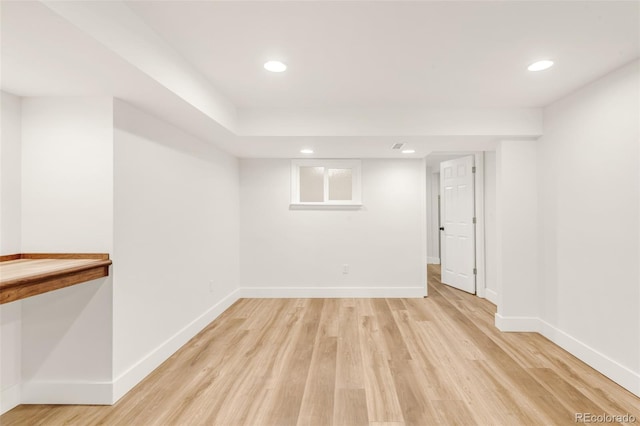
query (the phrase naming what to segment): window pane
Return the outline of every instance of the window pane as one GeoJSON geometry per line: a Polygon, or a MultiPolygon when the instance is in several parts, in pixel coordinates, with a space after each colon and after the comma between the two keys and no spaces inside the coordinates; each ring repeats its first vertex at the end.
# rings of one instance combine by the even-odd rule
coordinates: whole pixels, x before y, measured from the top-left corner
{"type": "Polygon", "coordinates": [[[352,200],[352,169],[329,169],[328,172],[329,200],[345,200],[347,201],[352,200]]]}
{"type": "Polygon", "coordinates": [[[305,166],[299,168],[300,188],[300,202],[324,202],[324,167],[303,167],[305,166]]]}

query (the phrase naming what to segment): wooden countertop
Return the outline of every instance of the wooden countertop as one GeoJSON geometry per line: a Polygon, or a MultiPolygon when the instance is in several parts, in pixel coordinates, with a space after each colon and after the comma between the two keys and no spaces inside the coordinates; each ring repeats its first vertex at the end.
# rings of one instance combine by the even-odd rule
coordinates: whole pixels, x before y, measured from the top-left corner
{"type": "Polygon", "coordinates": [[[0,304],[8,303],[17,300],[74,285],[109,275],[109,267],[112,263],[108,254],[76,253],[68,254],[50,253],[24,254],[0,256],[0,304]]]}

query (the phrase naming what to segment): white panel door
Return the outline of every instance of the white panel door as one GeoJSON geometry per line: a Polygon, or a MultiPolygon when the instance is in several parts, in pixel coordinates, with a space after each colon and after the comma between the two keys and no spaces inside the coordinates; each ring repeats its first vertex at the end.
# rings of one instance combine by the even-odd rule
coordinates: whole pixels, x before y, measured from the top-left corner
{"type": "Polygon", "coordinates": [[[474,212],[474,176],[473,172],[474,156],[469,156],[440,163],[441,220],[441,282],[446,284],[471,293],[475,293],[475,237],[474,212]]]}

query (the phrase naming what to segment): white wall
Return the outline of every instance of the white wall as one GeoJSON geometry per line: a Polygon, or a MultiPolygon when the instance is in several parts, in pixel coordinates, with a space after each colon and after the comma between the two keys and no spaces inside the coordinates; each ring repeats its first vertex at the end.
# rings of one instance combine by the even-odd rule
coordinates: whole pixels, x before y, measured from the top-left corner
{"type": "MultiPolygon", "coordinates": [[[[423,137],[427,135],[443,136],[458,135],[478,136],[483,135],[515,135],[537,137],[543,132],[540,108],[410,108],[366,108],[366,115],[359,108],[241,108],[239,112],[239,134],[246,136],[274,136],[278,137],[323,136],[393,136],[398,135],[423,137]]],[[[489,143],[480,146],[476,143],[469,145],[453,147],[448,142],[441,150],[450,150],[489,149],[489,143]]],[[[419,142],[414,146],[423,145],[419,142]]]]}
{"type": "Polygon", "coordinates": [[[498,264],[497,251],[496,196],[496,155],[495,151],[486,151],[484,154],[484,209],[485,231],[485,297],[493,303],[497,305],[497,268],[498,264]]]}
{"type": "Polygon", "coordinates": [[[540,268],[543,300],[541,313],[548,334],[564,347],[640,396],[640,335],[639,210],[640,188],[639,176],[640,114],[640,64],[635,62],[600,79],[544,109],[545,136],[539,140],[538,149],[540,184],[540,268]]]}
{"type": "Polygon", "coordinates": [[[22,103],[22,120],[16,120],[16,109],[3,108],[3,118],[10,116],[12,124],[21,128],[22,140],[16,151],[22,154],[22,173],[15,180],[22,185],[22,246],[14,252],[109,252],[114,260],[111,276],[1,306],[2,325],[0,379],[3,412],[18,403],[111,403],[124,394],[238,298],[239,290],[239,173],[236,159],[189,135],[126,104],[110,98],[25,98],[22,103]]]}
{"type": "MultiPolygon", "coordinates": [[[[21,249],[21,146],[21,107],[20,98],[1,91],[0,120],[0,254],[12,254],[19,253],[21,249]]],[[[20,403],[21,363],[21,302],[17,301],[9,304],[0,305],[0,413],[5,412],[20,403]]]]}
{"type": "Polygon", "coordinates": [[[0,92],[1,98],[0,141],[0,163],[0,254],[12,254],[19,253],[21,248],[21,185],[20,181],[21,173],[21,105],[20,98],[4,92],[0,92]]]}
{"type": "Polygon", "coordinates": [[[423,296],[426,290],[425,273],[426,241],[424,235],[426,211],[424,166],[421,160],[362,160],[362,196],[364,207],[360,210],[290,210],[290,160],[241,160],[241,280],[244,294],[251,296],[284,297],[377,296],[423,296]],[[349,264],[349,274],[342,274],[343,264],[349,264]]]}
{"type": "Polygon", "coordinates": [[[115,186],[114,219],[115,241],[114,254],[114,370],[116,385],[115,398],[119,397],[212,320],[237,298],[239,283],[239,184],[237,159],[194,137],[121,101],[115,100],[115,186]]]}
{"type": "MultiPolygon", "coordinates": [[[[22,98],[22,252],[111,252],[113,231],[112,220],[113,185],[112,162],[112,98],[22,98]]],[[[111,301],[112,297],[112,279],[107,277],[76,286],[22,300],[22,402],[90,402],[108,396],[103,393],[109,389],[101,384],[110,381],[112,373],[111,301]],[[77,382],[85,382],[89,388],[77,389],[77,382]]]]}
{"type": "Polygon", "coordinates": [[[497,203],[496,208],[498,268],[497,272],[498,312],[496,316],[496,325],[502,330],[519,331],[528,331],[537,324],[539,312],[538,305],[539,296],[538,279],[538,235],[537,224],[538,204],[536,158],[536,141],[501,141],[498,146],[496,158],[497,167],[496,178],[497,203]]]}
{"type": "Polygon", "coordinates": [[[20,301],[0,305],[0,414],[6,412],[19,404],[21,399],[21,305],[20,301]]]}
{"type": "Polygon", "coordinates": [[[426,184],[427,188],[427,223],[428,235],[429,237],[427,243],[427,263],[440,264],[440,249],[439,238],[440,234],[439,227],[439,215],[438,208],[439,210],[438,198],[440,189],[439,188],[439,171],[433,168],[429,167],[426,172],[427,180],[426,184]]]}
{"type": "Polygon", "coordinates": [[[24,98],[22,110],[23,115],[22,178],[22,252],[111,252],[113,227],[113,178],[112,163],[113,153],[112,98],[24,98]]]}

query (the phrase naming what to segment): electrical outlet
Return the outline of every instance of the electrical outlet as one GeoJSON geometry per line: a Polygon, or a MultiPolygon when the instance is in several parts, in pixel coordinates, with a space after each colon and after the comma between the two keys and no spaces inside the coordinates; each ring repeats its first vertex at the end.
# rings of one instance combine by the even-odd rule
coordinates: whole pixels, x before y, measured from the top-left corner
{"type": "Polygon", "coordinates": [[[342,269],[342,273],[344,274],[348,274],[349,272],[349,264],[343,264],[342,269]]]}

